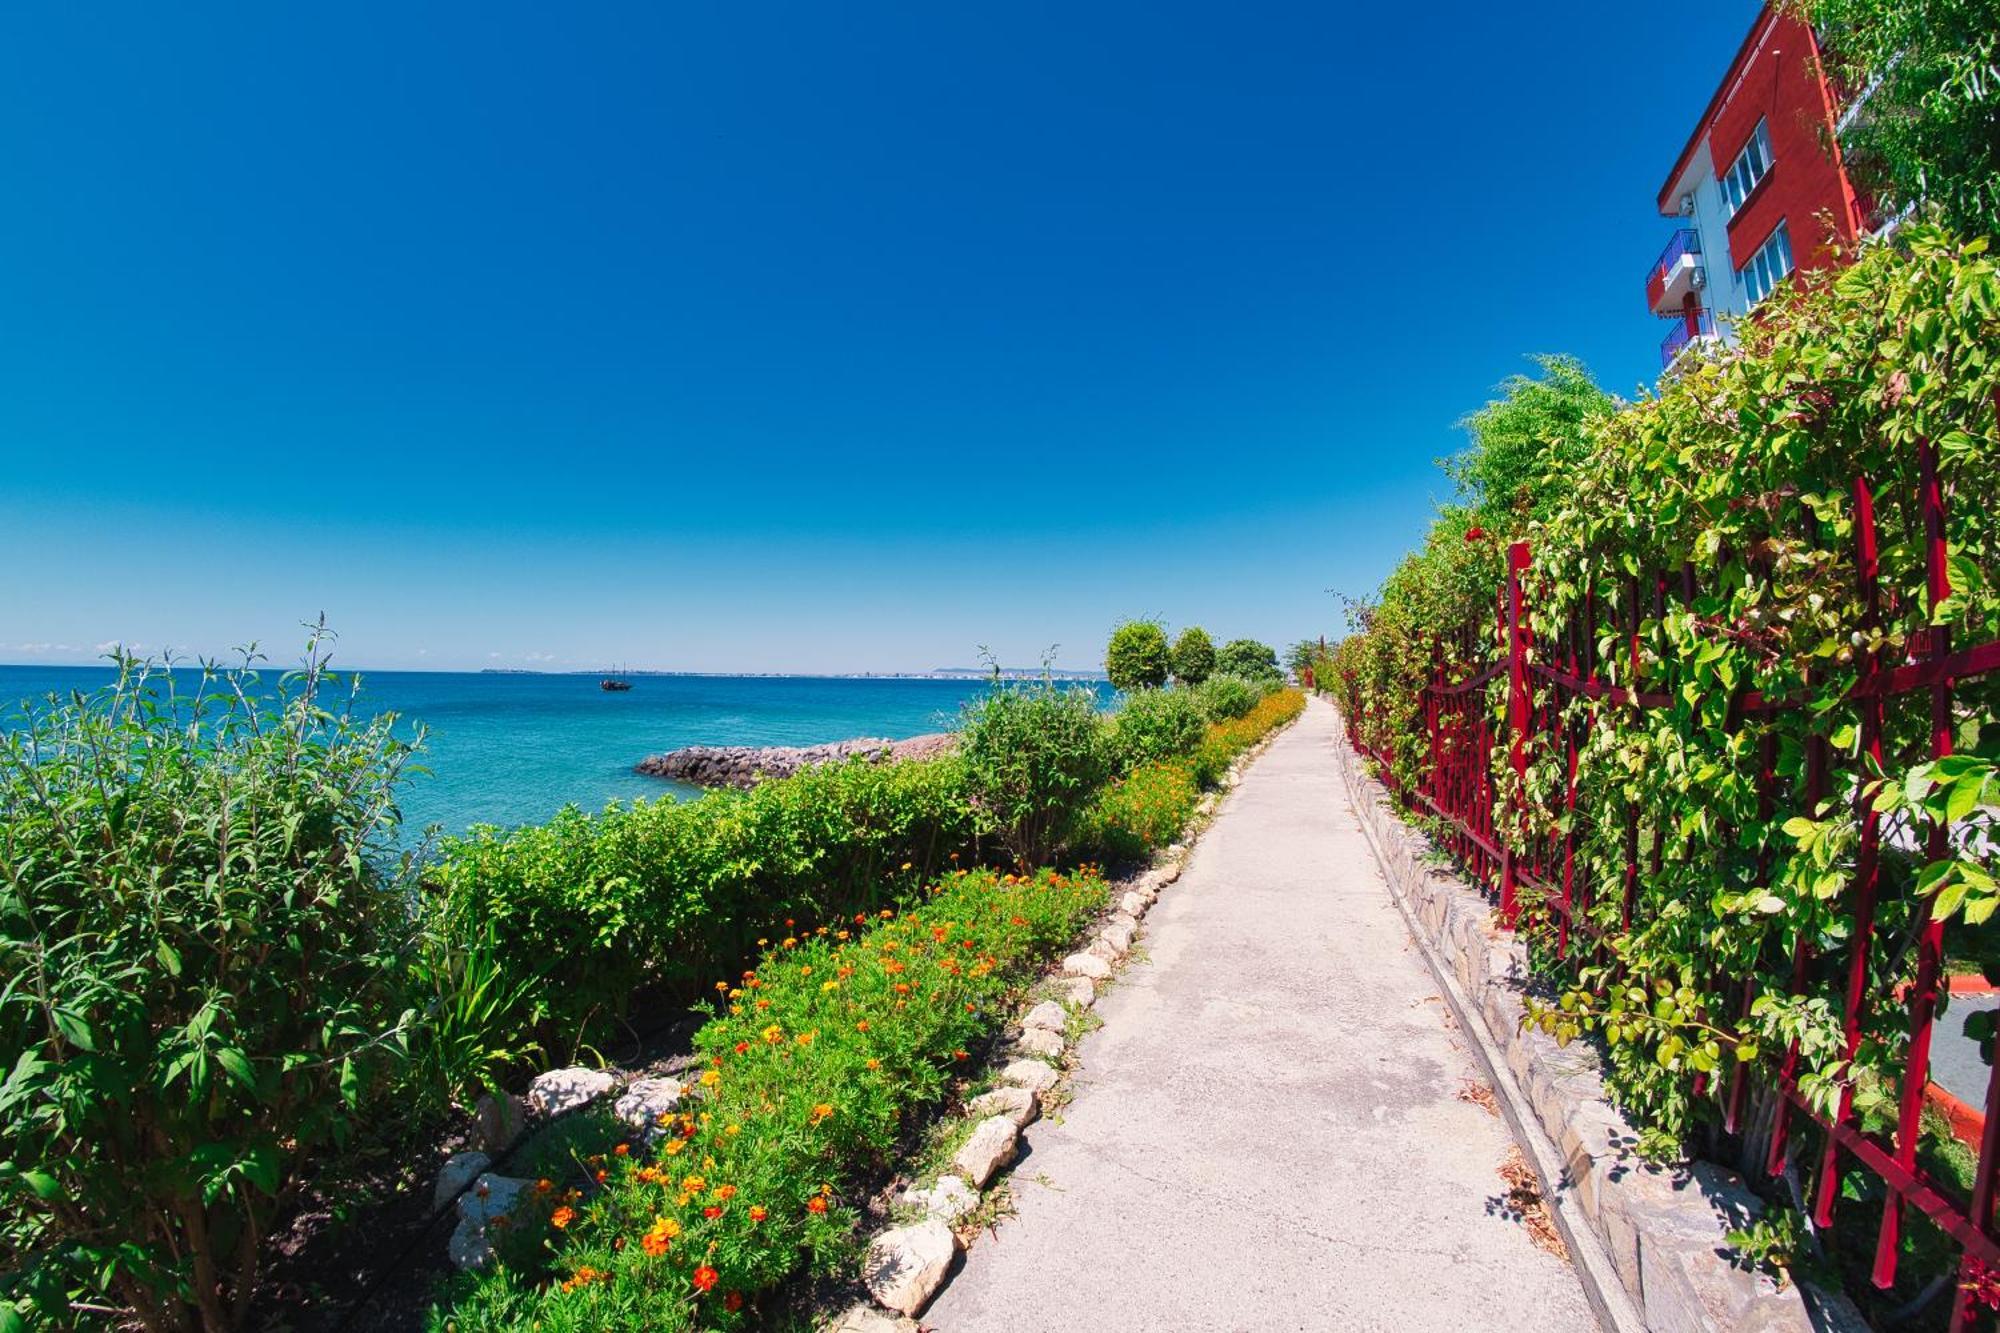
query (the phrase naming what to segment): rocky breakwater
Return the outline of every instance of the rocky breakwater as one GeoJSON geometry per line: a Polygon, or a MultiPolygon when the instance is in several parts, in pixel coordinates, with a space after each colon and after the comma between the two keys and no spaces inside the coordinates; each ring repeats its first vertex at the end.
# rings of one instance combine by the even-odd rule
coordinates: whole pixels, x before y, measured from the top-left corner
{"type": "Polygon", "coordinates": [[[803,747],[691,746],[644,758],[635,767],[640,773],[703,787],[726,786],[748,788],[765,779],[790,776],[806,768],[858,758],[870,762],[927,758],[948,751],[957,743],[953,733],[936,733],[902,740],[860,738],[803,747]]]}

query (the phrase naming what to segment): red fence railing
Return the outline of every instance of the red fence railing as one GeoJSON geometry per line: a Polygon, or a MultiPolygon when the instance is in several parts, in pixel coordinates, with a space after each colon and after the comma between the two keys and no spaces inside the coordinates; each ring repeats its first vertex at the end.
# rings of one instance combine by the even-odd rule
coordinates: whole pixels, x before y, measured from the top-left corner
{"type": "MultiPolygon", "coordinates": [[[[1600,625],[1596,589],[1591,587],[1551,643],[1534,644],[1526,613],[1533,568],[1527,543],[1510,546],[1494,623],[1462,630],[1453,657],[1474,664],[1464,680],[1447,681],[1440,645],[1418,715],[1386,727],[1416,744],[1415,780],[1381,748],[1385,719],[1368,719],[1351,677],[1342,689],[1352,745],[1372,758],[1403,805],[1442,820],[1440,841],[1496,904],[1503,926],[1523,928],[1559,962],[1575,961],[1579,943],[1597,960],[1602,935],[1632,927],[1648,880],[1662,874],[1660,835],[1641,858],[1643,811],[1632,801],[1622,811],[1623,863],[1615,877],[1579,873],[1579,756],[1595,728],[1652,725],[1674,696],[1640,689],[1642,603],[1656,622],[1673,602],[1692,607],[1697,592],[1693,566],[1624,579],[1619,625],[1600,625]],[[1524,792],[1529,763],[1555,759],[1566,776],[1555,808],[1532,820],[1501,795],[1496,750],[1524,792]],[[1608,671],[1604,645],[1629,658],[1630,670],[1608,671]]],[[[1917,1158],[1944,955],[1944,922],[1931,917],[1927,896],[1908,903],[1915,951],[1914,978],[1887,991],[1870,985],[1882,895],[1884,826],[1870,781],[1883,772],[1885,726],[1891,709],[1922,709],[1929,717],[1918,762],[1952,753],[1955,686],[2000,668],[2000,641],[1954,652],[1948,627],[1934,624],[1909,636],[1899,660],[1865,654],[1843,703],[1858,727],[1858,741],[1845,752],[1829,744],[1824,721],[1808,729],[1800,781],[1779,782],[1776,730],[1756,725],[1801,702],[1745,689],[1727,700],[1729,726],[1754,730],[1759,816],[1767,824],[1780,809],[1816,816],[1829,798],[1852,799],[1860,840],[1847,868],[1851,929],[1839,952],[1815,958],[1802,932],[1789,960],[1790,991],[1800,996],[1813,976],[1838,985],[1845,1060],[1859,1052],[1870,1003],[1906,1009],[1893,1132],[1876,1134],[1857,1123],[1851,1082],[1828,1114],[1800,1092],[1800,1050],[1732,1065],[1722,1088],[1697,1075],[1693,1091],[1718,1098],[1725,1130],[1737,1133],[1751,1079],[1763,1079],[1778,1094],[1765,1165],[1774,1176],[1786,1170],[1800,1118],[1819,1131],[1810,1206],[1816,1227],[1830,1228],[1844,1172],[1857,1167],[1879,1180],[1886,1201],[1875,1243],[1872,1277],[1879,1288],[1894,1284],[1906,1207],[1916,1206],[1960,1249],[1959,1282],[1949,1327],[1959,1330],[2000,1295],[2000,1238],[1994,1222],[1996,1171],[2000,1169],[2000,1065],[1990,1072],[1970,1196],[1925,1172],[1917,1158]]],[[[1913,514],[1922,520],[1923,611],[1935,611],[1951,593],[1945,507],[1933,446],[1923,442],[1913,514]]],[[[1883,586],[1875,492],[1860,478],[1852,486],[1855,570],[1866,630],[1910,608],[1883,586]]],[[[1928,861],[1948,856],[1952,830],[1935,818],[1901,836],[1928,861]]],[[[1712,990],[1730,996],[1726,1027],[1747,1019],[1756,996],[1754,979],[1717,978],[1712,990]]],[[[1753,867],[1761,878],[1773,853],[1764,850],[1753,867]]]]}

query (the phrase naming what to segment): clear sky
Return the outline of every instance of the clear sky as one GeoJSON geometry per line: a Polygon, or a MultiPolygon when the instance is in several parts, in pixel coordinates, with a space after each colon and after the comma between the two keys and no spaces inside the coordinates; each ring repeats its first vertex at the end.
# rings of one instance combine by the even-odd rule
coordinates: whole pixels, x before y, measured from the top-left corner
{"type": "Polygon", "coordinates": [[[1644,311],[1643,273],[1668,233],[1653,196],[1757,8],[1746,0],[1669,9],[1615,4],[906,3],[61,4],[7,5],[0,25],[0,661],[86,661],[107,641],[212,652],[252,638],[291,650],[298,620],[325,611],[351,665],[863,670],[969,664],[984,643],[1006,661],[1094,665],[1113,620],[1138,614],[1281,643],[1339,628],[1337,591],[1371,590],[1446,491],[1432,461],[1460,446],[1454,422],[1535,351],[1572,351],[1625,394],[1655,375],[1662,325],[1644,311]]]}

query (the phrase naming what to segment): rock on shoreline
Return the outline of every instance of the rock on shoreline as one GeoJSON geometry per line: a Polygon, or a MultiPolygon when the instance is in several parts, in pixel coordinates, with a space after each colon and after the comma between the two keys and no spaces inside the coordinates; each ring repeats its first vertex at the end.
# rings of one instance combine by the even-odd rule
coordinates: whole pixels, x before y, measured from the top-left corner
{"type": "Polygon", "coordinates": [[[704,787],[730,786],[748,788],[765,779],[790,776],[806,768],[858,758],[871,762],[927,758],[949,751],[957,742],[953,733],[934,733],[897,741],[881,738],[861,738],[804,747],[692,746],[644,758],[634,767],[640,773],[704,787]]]}

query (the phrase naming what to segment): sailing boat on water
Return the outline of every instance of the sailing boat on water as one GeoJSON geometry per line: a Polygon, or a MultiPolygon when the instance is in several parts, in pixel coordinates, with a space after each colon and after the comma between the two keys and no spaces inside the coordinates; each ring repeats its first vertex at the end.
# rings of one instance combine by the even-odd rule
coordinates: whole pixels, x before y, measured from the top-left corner
{"type": "Polygon", "coordinates": [[[613,667],[610,673],[600,680],[600,689],[607,692],[624,692],[632,689],[632,684],[621,668],[613,667]]]}

